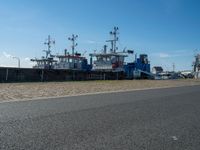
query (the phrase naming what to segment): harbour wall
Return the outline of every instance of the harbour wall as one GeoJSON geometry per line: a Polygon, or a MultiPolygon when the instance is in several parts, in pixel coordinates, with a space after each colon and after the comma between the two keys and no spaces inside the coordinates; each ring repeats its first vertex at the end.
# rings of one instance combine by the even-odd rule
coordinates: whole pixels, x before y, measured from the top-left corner
{"type": "Polygon", "coordinates": [[[18,82],[41,82],[60,81],[74,81],[93,80],[113,80],[124,79],[125,77],[124,73],[122,72],[117,72],[95,71],[89,71],[69,70],[62,70],[44,69],[24,68],[14,68],[4,67],[0,67],[0,81],[1,83],[18,82]]]}

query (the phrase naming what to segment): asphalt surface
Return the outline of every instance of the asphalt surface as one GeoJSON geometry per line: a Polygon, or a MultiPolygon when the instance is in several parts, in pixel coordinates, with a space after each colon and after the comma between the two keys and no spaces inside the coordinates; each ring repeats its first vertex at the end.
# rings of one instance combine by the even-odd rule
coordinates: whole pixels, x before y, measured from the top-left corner
{"type": "Polygon", "coordinates": [[[20,149],[27,150],[60,150],[64,149],[69,150],[73,149],[78,150],[200,150],[200,100],[199,96],[200,90],[200,86],[193,86],[191,87],[184,87],[161,89],[127,92],[101,94],[61,98],[21,102],[12,102],[0,103],[0,150],[16,150],[20,149]]]}

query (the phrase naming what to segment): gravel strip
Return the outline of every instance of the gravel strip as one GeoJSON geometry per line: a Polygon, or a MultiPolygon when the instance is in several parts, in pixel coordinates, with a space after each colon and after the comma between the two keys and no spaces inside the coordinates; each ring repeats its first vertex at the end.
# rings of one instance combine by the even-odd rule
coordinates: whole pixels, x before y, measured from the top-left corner
{"type": "Polygon", "coordinates": [[[189,80],[125,80],[103,81],[86,81],[64,82],[55,82],[33,83],[1,83],[0,86],[0,101],[10,100],[9,101],[15,100],[34,99],[46,97],[54,97],[67,96],[71,96],[79,94],[95,93],[99,92],[120,91],[132,90],[137,89],[153,88],[166,87],[187,86],[196,85],[200,85],[200,80],[196,80],[193,79],[189,80]]]}

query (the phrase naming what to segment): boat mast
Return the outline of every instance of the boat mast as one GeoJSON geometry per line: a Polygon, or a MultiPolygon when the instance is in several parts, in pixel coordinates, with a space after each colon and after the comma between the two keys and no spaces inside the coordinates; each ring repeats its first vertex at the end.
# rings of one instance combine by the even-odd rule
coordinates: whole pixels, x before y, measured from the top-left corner
{"type": "Polygon", "coordinates": [[[118,49],[116,45],[117,42],[119,38],[116,36],[120,33],[118,32],[119,28],[118,27],[114,27],[114,30],[110,32],[110,35],[113,36],[113,39],[105,41],[107,42],[111,42],[111,53],[116,53],[117,48],[118,49]]]}
{"type": "Polygon", "coordinates": [[[47,45],[47,50],[42,50],[46,53],[46,57],[47,59],[50,55],[51,58],[51,45],[54,44],[55,44],[55,40],[52,40],[49,34],[47,41],[43,43],[46,45],[47,45]]]}
{"type": "Polygon", "coordinates": [[[74,56],[75,52],[74,54],[75,48],[78,44],[76,42],[77,37],[78,39],[78,35],[76,35],[72,34],[72,37],[69,37],[68,40],[70,40],[72,43],[72,47],[71,45],[72,49],[72,56],[74,56]]]}
{"type": "MultiPolygon", "coordinates": [[[[72,56],[74,56],[75,52],[74,54],[75,48],[78,44],[77,45],[76,41],[78,37],[78,35],[76,35],[72,34],[72,37],[69,37],[68,40],[70,40],[72,43],[72,47],[71,45],[72,49],[72,56]]],[[[72,59],[73,67],[75,64],[74,58],[73,57],[72,59]]]]}

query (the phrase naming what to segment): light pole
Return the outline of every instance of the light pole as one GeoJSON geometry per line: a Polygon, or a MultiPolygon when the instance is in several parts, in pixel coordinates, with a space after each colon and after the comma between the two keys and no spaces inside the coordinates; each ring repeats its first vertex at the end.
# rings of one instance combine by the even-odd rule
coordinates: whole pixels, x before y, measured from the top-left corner
{"type": "Polygon", "coordinates": [[[20,58],[18,57],[13,57],[13,59],[17,59],[18,61],[18,68],[20,68],[20,58]]]}
{"type": "Polygon", "coordinates": [[[173,65],[173,72],[175,72],[175,63],[171,64],[173,65]]]}

